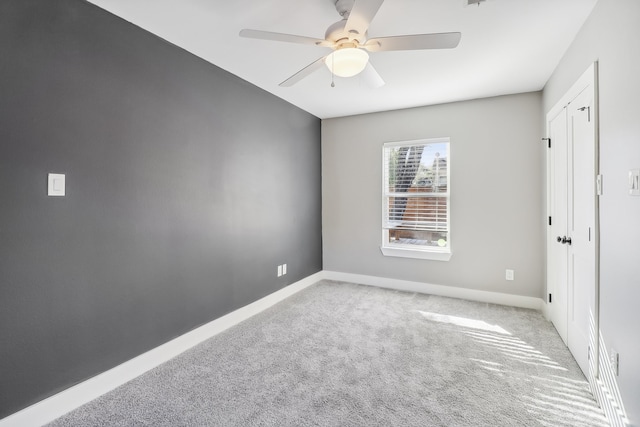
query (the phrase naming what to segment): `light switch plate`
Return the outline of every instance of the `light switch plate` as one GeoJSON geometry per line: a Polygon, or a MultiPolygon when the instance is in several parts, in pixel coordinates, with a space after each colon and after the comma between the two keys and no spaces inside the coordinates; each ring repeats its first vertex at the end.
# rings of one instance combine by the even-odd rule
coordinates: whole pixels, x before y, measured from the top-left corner
{"type": "Polygon", "coordinates": [[[66,187],[65,182],[65,174],[60,174],[48,173],[48,196],[65,196],[66,187]]]}

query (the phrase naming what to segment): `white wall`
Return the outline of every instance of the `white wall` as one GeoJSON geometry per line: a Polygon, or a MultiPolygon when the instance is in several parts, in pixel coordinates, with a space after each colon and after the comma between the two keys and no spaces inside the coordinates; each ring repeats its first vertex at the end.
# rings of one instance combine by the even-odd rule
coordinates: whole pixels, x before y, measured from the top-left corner
{"type": "Polygon", "coordinates": [[[640,198],[627,195],[627,174],[630,169],[640,169],[640,0],[600,0],[544,89],[543,104],[544,111],[548,111],[588,66],[595,60],[599,60],[600,126],[600,170],[604,177],[604,195],[600,198],[601,230],[601,331],[606,347],[616,349],[620,355],[620,373],[618,381],[622,398],[632,425],[640,426],[640,311],[637,306],[640,299],[640,198]]]}
{"type": "Polygon", "coordinates": [[[323,268],[327,270],[542,298],[544,289],[544,223],[543,192],[544,146],[540,140],[542,136],[541,93],[537,92],[403,110],[324,120],[322,124],[323,220],[323,268]],[[382,204],[381,188],[382,146],[384,142],[445,136],[451,137],[451,159],[452,223],[451,244],[453,255],[449,262],[385,257],[380,253],[382,204]],[[515,269],[515,281],[505,281],[506,268],[515,269]]]}

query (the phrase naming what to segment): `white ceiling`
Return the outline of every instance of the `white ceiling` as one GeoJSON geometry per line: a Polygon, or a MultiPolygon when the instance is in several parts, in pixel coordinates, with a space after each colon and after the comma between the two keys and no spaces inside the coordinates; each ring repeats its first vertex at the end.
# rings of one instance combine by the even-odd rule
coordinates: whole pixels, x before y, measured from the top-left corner
{"type": "Polygon", "coordinates": [[[246,28],[323,38],[326,29],[340,18],[334,7],[334,0],[88,0],[93,3],[321,118],[328,118],[539,90],[541,90],[598,0],[489,0],[478,6],[465,6],[465,0],[385,0],[369,29],[369,37],[460,31],[463,37],[457,49],[370,53],[370,60],[387,84],[373,90],[357,76],[349,79],[336,78],[336,86],[331,88],[331,73],[325,67],[291,87],[278,87],[279,83],[310,63],[330,52],[328,48],[238,37],[239,30],[246,28]]]}

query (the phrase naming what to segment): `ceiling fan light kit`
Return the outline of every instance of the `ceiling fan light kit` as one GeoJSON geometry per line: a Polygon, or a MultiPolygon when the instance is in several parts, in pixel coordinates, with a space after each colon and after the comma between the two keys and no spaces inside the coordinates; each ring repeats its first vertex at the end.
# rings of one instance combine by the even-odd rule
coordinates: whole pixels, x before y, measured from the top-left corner
{"type": "MultiPolygon", "coordinates": [[[[341,77],[351,77],[359,74],[366,69],[365,78],[372,87],[380,87],[385,83],[369,61],[369,52],[438,49],[447,49],[456,47],[460,41],[461,33],[414,34],[414,35],[368,38],[367,33],[369,26],[382,4],[384,0],[335,0],[334,4],[342,20],[331,25],[325,32],[325,39],[316,39],[309,37],[255,30],[245,29],[240,31],[240,36],[258,39],[312,45],[331,48],[333,52],[315,61],[299,71],[281,83],[281,87],[288,87],[293,85],[322,67],[323,62],[333,75],[341,77]]],[[[465,0],[471,2],[479,2],[485,0],[465,0]]]]}
{"type": "Polygon", "coordinates": [[[362,72],[365,68],[369,59],[368,53],[364,50],[353,47],[347,47],[336,50],[325,58],[325,63],[328,69],[335,75],[339,77],[352,77],[362,72]]]}

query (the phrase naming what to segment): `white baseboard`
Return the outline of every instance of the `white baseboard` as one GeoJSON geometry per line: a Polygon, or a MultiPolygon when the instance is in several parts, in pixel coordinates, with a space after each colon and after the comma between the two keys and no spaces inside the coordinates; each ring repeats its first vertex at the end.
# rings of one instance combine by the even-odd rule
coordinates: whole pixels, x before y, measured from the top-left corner
{"type": "Polygon", "coordinates": [[[542,303],[542,312],[545,317],[548,321],[551,321],[551,304],[550,304],[543,300],[542,303]]]}
{"type": "Polygon", "coordinates": [[[36,426],[44,425],[94,399],[104,394],[171,359],[194,346],[263,311],[279,302],[317,282],[323,278],[323,273],[319,272],[286,287],[250,304],[195,329],[111,369],[28,407],[1,420],[0,427],[13,427],[36,426]]]}
{"type": "Polygon", "coordinates": [[[324,279],[355,283],[398,290],[450,297],[497,304],[538,310],[542,311],[544,304],[543,300],[539,298],[500,293],[448,286],[439,285],[371,276],[329,271],[322,271],[324,279]]]}

